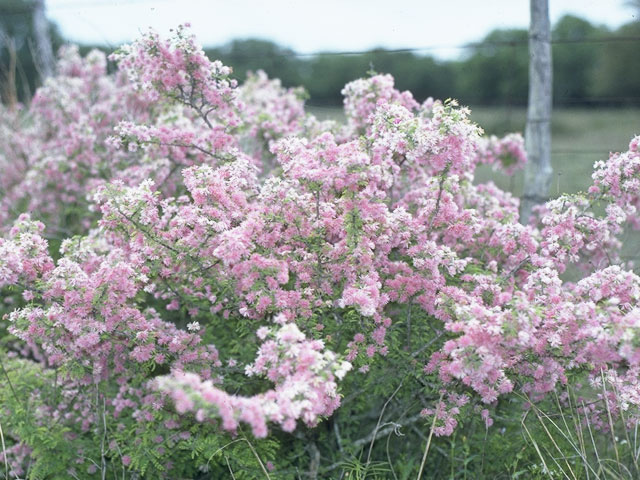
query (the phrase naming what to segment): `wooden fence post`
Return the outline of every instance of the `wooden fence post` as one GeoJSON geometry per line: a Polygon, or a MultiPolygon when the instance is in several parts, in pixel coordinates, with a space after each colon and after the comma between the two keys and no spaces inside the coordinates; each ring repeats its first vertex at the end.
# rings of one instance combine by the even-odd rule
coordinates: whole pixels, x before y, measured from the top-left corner
{"type": "Polygon", "coordinates": [[[48,22],[45,13],[45,9],[44,0],[35,0],[33,7],[33,25],[36,47],[35,61],[43,81],[53,74],[54,67],[55,63],[48,26],[48,22]]]}
{"type": "Polygon", "coordinates": [[[528,163],[525,170],[524,193],[521,203],[520,216],[521,223],[527,224],[533,207],[538,204],[543,203],[548,199],[548,193],[552,176],[551,155],[551,127],[552,97],[552,74],[551,35],[548,4],[548,0],[530,0],[530,11],[531,15],[529,37],[529,89],[527,119],[525,133],[525,143],[528,156],[528,163]]]}

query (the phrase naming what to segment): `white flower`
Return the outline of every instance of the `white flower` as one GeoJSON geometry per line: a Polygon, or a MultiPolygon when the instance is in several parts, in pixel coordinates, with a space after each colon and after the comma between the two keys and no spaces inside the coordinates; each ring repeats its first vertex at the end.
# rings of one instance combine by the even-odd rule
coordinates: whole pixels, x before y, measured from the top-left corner
{"type": "Polygon", "coordinates": [[[531,337],[529,332],[525,331],[526,330],[522,330],[518,332],[518,338],[519,340],[522,345],[527,345],[531,337]]]}
{"type": "Polygon", "coordinates": [[[336,369],[335,374],[336,377],[341,380],[346,374],[346,373],[352,369],[352,364],[346,361],[342,361],[338,369],[336,369]]]}
{"type": "Polygon", "coordinates": [[[287,319],[286,315],[283,314],[285,313],[280,313],[274,318],[274,322],[278,324],[283,325],[286,323],[287,323],[287,319]]]}
{"type": "Polygon", "coordinates": [[[199,323],[200,322],[195,321],[188,324],[187,325],[187,330],[190,331],[194,332],[195,331],[199,331],[201,327],[199,323]]]}
{"type": "Polygon", "coordinates": [[[264,326],[258,329],[256,333],[259,339],[264,340],[270,332],[269,328],[264,326]]]}

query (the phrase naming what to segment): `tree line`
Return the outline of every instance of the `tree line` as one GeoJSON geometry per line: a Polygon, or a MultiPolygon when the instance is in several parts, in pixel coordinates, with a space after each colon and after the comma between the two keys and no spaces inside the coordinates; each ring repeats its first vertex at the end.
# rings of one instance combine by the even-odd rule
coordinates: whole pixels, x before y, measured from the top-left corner
{"type": "MultiPolygon", "coordinates": [[[[340,90],[344,84],[371,71],[390,73],[395,77],[399,89],[412,91],[418,99],[455,97],[464,103],[476,105],[526,105],[528,92],[528,31],[524,29],[499,29],[491,32],[478,43],[467,46],[458,60],[440,60],[433,56],[411,51],[391,51],[380,48],[365,53],[340,55],[325,53],[309,56],[298,56],[291,50],[265,40],[235,40],[222,47],[207,49],[208,55],[232,65],[238,78],[243,79],[248,70],[263,69],[270,75],[279,77],[285,85],[304,85],[310,95],[312,104],[337,104],[341,102],[340,90]]],[[[559,20],[553,27],[554,102],[559,105],[640,105],[640,22],[634,22],[613,30],[593,24],[584,19],[568,15],[559,20]]]]}
{"type": "MultiPolygon", "coordinates": [[[[280,78],[285,86],[303,85],[309,93],[311,105],[336,105],[342,102],[341,89],[347,82],[373,71],[393,74],[399,89],[412,91],[419,101],[428,97],[443,98],[453,97],[468,105],[526,105],[528,92],[528,33],[526,29],[496,29],[475,44],[463,46],[460,58],[453,60],[443,60],[419,50],[394,51],[378,48],[362,53],[339,54],[332,52],[304,55],[270,41],[259,39],[239,39],[222,46],[204,49],[209,57],[219,59],[234,68],[234,74],[241,82],[248,72],[262,69],[270,76],[280,78]]],[[[640,22],[632,22],[613,30],[567,14],[553,26],[554,104],[564,106],[640,106],[640,22]]],[[[33,55],[31,11],[26,0],[4,0],[0,6],[0,93],[6,101],[8,87],[14,87],[18,98],[23,101],[31,95],[38,82],[38,74],[33,55]]],[[[55,26],[51,24],[50,32],[54,50],[66,41],[55,26]]],[[[104,45],[82,45],[81,51],[97,48],[109,51],[104,45]]]]}

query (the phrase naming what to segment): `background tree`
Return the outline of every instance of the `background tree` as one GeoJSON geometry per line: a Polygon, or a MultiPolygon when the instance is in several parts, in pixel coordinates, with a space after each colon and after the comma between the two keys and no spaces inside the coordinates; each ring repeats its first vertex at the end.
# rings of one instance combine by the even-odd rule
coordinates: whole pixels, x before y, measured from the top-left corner
{"type": "Polygon", "coordinates": [[[585,102],[588,96],[592,78],[598,73],[596,67],[601,50],[598,45],[591,42],[609,33],[606,28],[595,26],[589,22],[576,16],[566,15],[559,20],[553,29],[552,36],[554,41],[553,50],[553,60],[554,82],[553,94],[556,104],[576,105],[585,102]],[[585,40],[589,43],[580,43],[585,40]]]}
{"type": "Polygon", "coordinates": [[[470,56],[465,60],[457,64],[456,73],[457,94],[462,103],[471,104],[511,104],[526,105],[528,82],[527,30],[521,29],[501,29],[492,31],[480,42],[470,50],[470,56]]]}
{"type": "MultiPolygon", "coordinates": [[[[35,39],[34,22],[34,2],[27,0],[3,0],[0,4],[0,76],[4,88],[0,89],[3,102],[9,102],[8,96],[12,96],[18,100],[25,101],[29,99],[39,82],[39,67],[34,57],[37,48],[35,39]],[[9,79],[14,78],[13,84],[9,79]]],[[[52,48],[54,52],[62,45],[63,40],[55,24],[49,22],[47,30],[50,37],[52,48]]]]}
{"type": "Polygon", "coordinates": [[[301,84],[301,63],[296,57],[294,51],[267,40],[255,39],[246,39],[242,40],[234,40],[220,47],[204,49],[209,58],[219,59],[228,65],[233,65],[233,75],[241,81],[245,80],[248,71],[264,70],[271,77],[278,77],[285,86],[296,86],[301,84]]]}
{"type": "MultiPolygon", "coordinates": [[[[378,47],[365,52],[345,54],[326,52],[315,55],[304,55],[268,40],[258,39],[234,40],[222,46],[206,48],[207,55],[234,67],[233,76],[243,82],[247,72],[262,69],[272,78],[279,78],[286,87],[302,85],[308,90],[311,105],[340,105],[343,100],[340,92],[345,83],[373,71],[393,74],[399,89],[412,91],[418,102],[430,97],[439,98],[456,98],[466,105],[504,105],[523,106],[527,103],[528,80],[527,31],[523,29],[499,29],[491,32],[479,42],[465,48],[466,55],[457,60],[440,60],[421,51],[391,51],[378,47]]],[[[559,20],[552,30],[555,78],[553,91],[556,105],[579,106],[640,105],[640,24],[636,21],[612,31],[575,16],[568,15],[559,20]]],[[[4,103],[11,96],[23,101],[28,99],[39,81],[38,67],[34,61],[36,46],[33,12],[36,0],[0,0],[0,90],[4,103]]],[[[64,40],[53,24],[48,25],[54,53],[64,40]]],[[[83,45],[79,50],[84,54],[94,47],[108,52],[113,49],[98,45],[83,45]]],[[[639,5],[635,0],[629,6],[639,5]]]]}
{"type": "Polygon", "coordinates": [[[618,41],[605,43],[600,48],[601,52],[596,63],[592,84],[590,92],[595,96],[610,103],[628,105],[637,105],[640,100],[640,52],[639,43],[636,39],[640,38],[640,22],[636,21],[625,25],[612,33],[613,39],[617,37],[618,41]]]}

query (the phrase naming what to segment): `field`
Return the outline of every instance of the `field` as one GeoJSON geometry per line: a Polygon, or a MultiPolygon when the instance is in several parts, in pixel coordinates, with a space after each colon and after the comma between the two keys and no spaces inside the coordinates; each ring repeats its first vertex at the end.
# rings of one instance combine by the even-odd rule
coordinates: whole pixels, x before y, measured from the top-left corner
{"type": "MultiPolygon", "coordinates": [[[[589,186],[594,162],[608,158],[609,152],[626,150],[632,137],[640,132],[640,109],[564,109],[554,111],[552,121],[552,159],[554,176],[549,194],[553,197],[563,193],[574,193],[584,190],[589,186]]],[[[521,108],[495,108],[479,107],[472,109],[472,119],[485,129],[486,133],[500,135],[512,131],[523,132],[526,119],[526,110],[521,108]]],[[[487,169],[479,169],[478,179],[483,181],[492,178],[502,188],[510,191],[516,195],[521,195],[523,184],[523,174],[518,174],[513,179],[495,174],[487,169]]]]}

